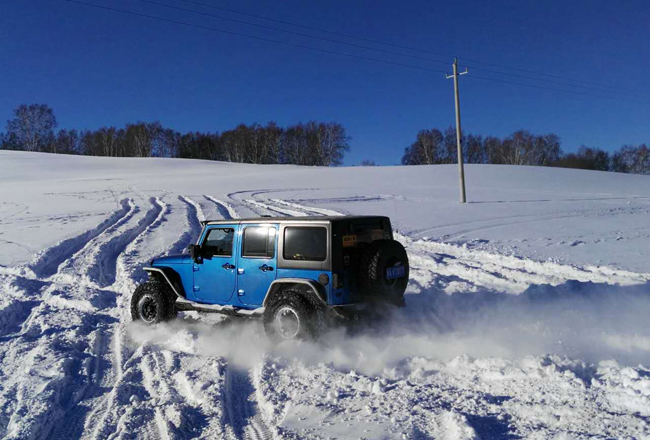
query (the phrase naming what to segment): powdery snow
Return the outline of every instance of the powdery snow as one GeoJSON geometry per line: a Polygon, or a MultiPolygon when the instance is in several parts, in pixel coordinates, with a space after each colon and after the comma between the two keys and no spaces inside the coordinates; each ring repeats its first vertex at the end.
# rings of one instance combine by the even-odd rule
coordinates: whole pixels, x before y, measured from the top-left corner
{"type": "Polygon", "coordinates": [[[569,438],[650,438],[650,330],[646,324],[650,305],[650,263],[646,255],[650,239],[650,177],[531,167],[467,166],[469,205],[458,205],[455,166],[340,168],[336,169],[230,164],[189,160],[98,158],[1,151],[0,156],[0,334],[4,344],[0,359],[0,436],[7,439],[70,438],[382,439],[569,438]],[[269,344],[258,322],[187,312],[170,324],[147,327],[130,322],[129,295],[146,276],[141,267],[156,256],[180,252],[200,234],[200,220],[265,215],[338,215],[351,213],[390,215],[413,264],[406,308],[387,315],[380,324],[359,323],[331,329],[319,343],[269,344]]]}

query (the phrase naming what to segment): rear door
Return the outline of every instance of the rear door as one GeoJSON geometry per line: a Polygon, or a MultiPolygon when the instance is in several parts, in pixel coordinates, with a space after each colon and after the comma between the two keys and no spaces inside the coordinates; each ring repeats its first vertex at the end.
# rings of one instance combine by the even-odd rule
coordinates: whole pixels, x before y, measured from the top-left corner
{"type": "Polygon", "coordinates": [[[236,258],[235,254],[238,224],[231,225],[215,225],[207,230],[201,243],[202,249],[202,260],[200,264],[194,263],[194,295],[201,301],[207,303],[226,303],[232,298],[236,284],[236,258]]]}
{"type": "Polygon", "coordinates": [[[257,306],[261,305],[266,294],[272,282],[276,279],[277,265],[277,255],[278,224],[243,224],[241,228],[241,243],[237,266],[237,293],[239,302],[243,304],[257,306]]]}

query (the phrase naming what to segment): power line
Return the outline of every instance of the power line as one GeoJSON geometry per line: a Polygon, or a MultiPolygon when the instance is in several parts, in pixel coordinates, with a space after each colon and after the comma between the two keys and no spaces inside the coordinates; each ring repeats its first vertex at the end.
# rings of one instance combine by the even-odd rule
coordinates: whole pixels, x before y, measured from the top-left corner
{"type": "MultiPolygon", "coordinates": [[[[525,73],[547,77],[567,81],[567,86],[571,83],[582,83],[599,87],[604,87],[621,90],[628,93],[631,90],[620,87],[592,81],[567,79],[562,76],[534,71],[515,67],[488,62],[481,61],[464,57],[459,57],[459,59],[470,62],[506,69],[508,69],[525,73]]],[[[488,71],[490,70],[474,66],[469,66],[474,69],[488,71]]],[[[606,91],[609,93],[618,93],[616,92],[606,91]]],[[[638,96],[637,94],[632,96],[638,96]]]]}
{"type": "MultiPolygon", "coordinates": [[[[192,0],[176,0],[184,3],[197,5],[236,14],[300,28],[342,37],[356,39],[358,40],[421,53],[425,53],[448,58],[457,58],[464,61],[474,63],[511,70],[534,75],[566,81],[567,82],[560,84],[575,87],[584,87],[575,84],[587,84],[591,86],[604,87],[621,90],[629,93],[633,91],[617,86],[584,80],[578,80],[568,79],[562,76],[494,63],[482,61],[470,58],[403,45],[388,42],[330,30],[283,20],[266,17],[192,0]]],[[[469,67],[478,70],[490,71],[483,68],[469,65],[469,67]]],[[[506,74],[502,72],[491,72],[493,73],[506,74]]],[[[526,78],[533,80],[540,80],[535,78],[526,78]]],[[[616,93],[618,92],[604,91],[608,93],[616,93]]]]}
{"type": "MultiPolygon", "coordinates": [[[[374,51],[387,54],[406,57],[441,64],[448,65],[447,62],[416,55],[408,54],[351,43],[312,35],[271,26],[268,26],[223,16],[171,5],[150,0],[132,0],[165,8],[192,13],[197,15],[204,16],[270,30],[332,43],[344,45],[351,47],[374,51]]],[[[625,95],[635,98],[639,95],[621,92],[616,92],[588,86],[576,85],[570,83],[532,77],[513,73],[497,71],[480,67],[468,66],[474,69],[494,74],[507,76],[563,86],[582,88],[605,93],[625,95]]],[[[189,0],[179,0],[187,3],[203,5],[203,3],[196,2],[189,0]]],[[[218,10],[223,8],[215,7],[218,10]]]]}
{"type": "MultiPolygon", "coordinates": [[[[161,17],[136,12],[122,9],[88,3],[76,0],[60,0],[62,1],[94,8],[116,12],[183,26],[195,28],[230,35],[292,47],[357,59],[402,67],[424,71],[447,74],[446,71],[420,66],[358,55],[310,46],[262,37],[225,30],[161,17]]],[[[619,100],[620,101],[630,101],[625,99],[615,97],[595,95],[591,94],[548,87],[543,87],[535,85],[499,80],[494,78],[482,77],[473,75],[473,78],[513,85],[585,96],[595,98],[619,100]]],[[[646,102],[632,101],[639,103],[644,103],[646,102]]]]}
{"type": "Polygon", "coordinates": [[[516,82],[502,80],[498,79],[473,75],[470,78],[501,83],[544,90],[566,93],[583,96],[595,98],[608,99],[620,101],[625,102],[634,102],[640,104],[647,104],[647,101],[641,101],[631,100],[623,98],[610,96],[606,96],[596,95],[585,93],[579,91],[560,89],[516,82]]]}
{"type": "Polygon", "coordinates": [[[501,72],[494,70],[473,66],[468,66],[472,69],[494,74],[508,76],[516,78],[527,79],[555,85],[574,87],[600,92],[626,96],[636,98],[645,98],[636,94],[629,93],[623,92],[618,92],[612,91],[590,86],[574,85],[568,83],[538,78],[533,78],[529,76],[522,75],[514,73],[505,72],[501,72]]]}
{"type": "Polygon", "coordinates": [[[305,29],[343,37],[356,39],[362,41],[389,46],[397,48],[417,51],[423,53],[427,53],[439,56],[454,58],[451,55],[418,49],[411,48],[406,46],[395,44],[349,34],[342,33],[296,23],[257,15],[243,12],[205,3],[189,0],[177,0],[185,3],[198,5],[223,11],[260,19],[305,29]]]}
{"type": "Polygon", "coordinates": [[[256,27],[285,33],[332,43],[339,44],[362,49],[375,51],[388,54],[407,57],[441,64],[448,65],[448,62],[398,52],[375,48],[367,46],[316,36],[275,27],[263,25],[242,20],[235,19],[219,15],[212,14],[166,4],[156,2],[149,0],[131,0],[176,10],[188,12],[195,14],[243,24],[256,27]]]}
{"type": "Polygon", "coordinates": [[[445,71],[407,64],[394,62],[381,59],[362,56],[335,51],[309,46],[261,37],[229,31],[201,25],[194,24],[176,20],[159,17],[111,7],[92,4],[74,0],[60,0],[62,1],[99,9],[107,10],[140,17],[190,27],[241,37],[293,47],[353,58],[414,69],[439,73],[446,73],[445,71]]]}

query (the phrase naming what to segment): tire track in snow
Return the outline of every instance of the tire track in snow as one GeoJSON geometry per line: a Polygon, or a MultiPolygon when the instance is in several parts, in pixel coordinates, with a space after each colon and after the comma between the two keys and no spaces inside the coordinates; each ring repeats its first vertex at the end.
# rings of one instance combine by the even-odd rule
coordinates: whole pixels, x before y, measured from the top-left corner
{"type": "Polygon", "coordinates": [[[206,217],[199,203],[198,203],[192,199],[186,196],[179,196],[180,199],[189,205],[190,205],[195,208],[194,209],[199,223],[206,220],[206,217]]]}
{"type": "Polygon", "coordinates": [[[97,384],[98,379],[105,383],[104,372],[115,365],[108,353],[105,333],[110,335],[111,331],[104,328],[111,322],[110,309],[108,314],[97,311],[110,306],[112,292],[97,290],[98,278],[92,276],[91,270],[119,254],[119,249],[146,227],[155,212],[158,219],[163,207],[155,205],[156,199],[151,199],[154,207],[138,221],[138,225],[129,229],[129,225],[138,217],[139,210],[130,198],[125,205],[128,209],[124,215],[97,234],[78,250],[65,246],[60,249],[68,249],[68,258],[58,266],[57,273],[45,282],[50,286],[42,290],[42,300],[38,307],[34,308],[23,325],[19,337],[12,340],[11,344],[18,344],[23,352],[29,353],[22,363],[22,371],[40,371],[43,357],[40,352],[43,347],[41,334],[43,327],[55,330],[48,345],[47,356],[52,357],[56,360],[48,367],[56,373],[49,379],[47,375],[42,379],[44,389],[50,395],[48,409],[31,408],[34,390],[28,389],[19,394],[17,411],[29,416],[30,422],[21,428],[49,434],[51,429],[66,433],[74,432],[71,438],[79,435],[82,428],[80,422],[94,396],[86,396],[90,391],[100,393],[101,388],[97,384]],[[52,316],[59,315],[63,321],[54,320],[50,325],[42,319],[45,315],[52,316]],[[87,372],[83,379],[73,372],[83,365],[87,372]],[[68,418],[68,424],[55,426],[61,418],[68,418]],[[101,328],[94,337],[87,333],[97,327],[101,328]],[[59,363],[58,358],[66,362],[59,363]],[[78,380],[72,380],[73,374],[78,380]],[[84,404],[78,405],[85,398],[84,404]],[[95,362],[94,373],[92,366],[95,362]],[[80,321],[81,325],[74,323],[80,321]]]}
{"type": "MultiPolygon", "coordinates": [[[[93,438],[102,438],[104,434],[115,428],[115,420],[119,418],[116,413],[120,406],[120,394],[131,387],[135,368],[141,371],[140,378],[147,392],[154,398],[162,392],[168,393],[172,386],[165,376],[170,373],[163,368],[159,353],[155,351],[146,343],[135,349],[126,348],[126,325],[130,320],[130,294],[135,287],[134,272],[143,261],[138,255],[138,249],[148,236],[163,220],[162,215],[131,242],[118,260],[118,276],[115,285],[122,294],[118,301],[118,309],[120,313],[120,323],[115,331],[113,347],[116,369],[115,380],[111,391],[96,412],[95,417],[99,417],[100,422],[93,431],[93,438]],[[147,354],[143,355],[143,349],[147,354]]],[[[199,204],[187,197],[179,196],[178,198],[185,206],[187,226],[190,228],[172,245],[172,249],[180,247],[179,251],[184,249],[189,242],[196,241],[201,229],[199,220],[204,215],[199,204]]],[[[151,416],[156,432],[155,438],[173,438],[179,436],[172,434],[177,430],[168,422],[158,407],[151,416]]],[[[174,391],[172,400],[176,406],[183,403],[179,393],[174,391]]],[[[197,416],[191,425],[196,425],[201,418],[197,416]]],[[[189,413],[193,412],[192,408],[186,406],[185,411],[189,413]]]]}
{"type": "Polygon", "coordinates": [[[309,216],[309,214],[303,211],[299,211],[295,209],[289,209],[288,207],[274,201],[274,199],[270,199],[262,201],[258,200],[248,200],[249,203],[252,203],[263,208],[277,213],[284,216],[291,217],[309,216]]]}
{"type": "Polygon", "coordinates": [[[50,433],[50,438],[58,438],[65,439],[80,438],[83,433],[86,421],[86,417],[91,409],[96,396],[101,394],[102,390],[102,383],[104,376],[110,369],[110,361],[106,358],[110,337],[104,328],[100,328],[94,332],[89,350],[90,357],[88,361],[86,369],[87,383],[76,395],[70,409],[66,411],[64,416],[61,421],[57,423],[50,433]]]}
{"type": "MultiPolygon", "coordinates": [[[[253,197],[257,194],[272,192],[271,190],[246,190],[244,191],[239,191],[228,194],[228,198],[234,202],[242,211],[249,211],[254,216],[270,216],[275,217],[279,212],[270,210],[262,206],[256,205],[255,203],[251,203],[251,199],[243,199],[240,197],[253,197]]],[[[239,216],[244,216],[242,212],[239,216]]]]}
{"type": "Polygon", "coordinates": [[[89,279],[88,273],[94,264],[98,263],[97,256],[110,241],[123,234],[126,226],[140,211],[131,198],[127,199],[128,209],[127,213],[115,223],[90,240],[80,249],[60,264],[56,272],[52,276],[53,282],[71,285],[78,284],[81,279],[85,280],[85,284],[88,284],[97,286],[96,279],[89,279]]]}
{"type": "MultiPolygon", "coordinates": [[[[75,400],[66,411],[65,416],[66,421],[55,427],[54,435],[59,438],[73,438],[82,436],[88,429],[89,422],[95,423],[98,409],[104,407],[108,399],[107,390],[115,389],[115,385],[122,377],[123,344],[125,316],[123,304],[128,302],[128,295],[119,295],[118,291],[116,306],[113,310],[121,319],[108,329],[100,328],[91,339],[89,353],[95,368],[88,371],[88,381],[85,387],[75,394],[75,400]]],[[[96,258],[114,258],[114,283],[123,286],[122,293],[130,287],[133,274],[139,263],[138,250],[145,238],[165,221],[165,216],[169,211],[169,207],[158,198],[150,198],[153,207],[138,221],[136,226],[129,229],[101,244],[99,253],[90,254],[96,258]]],[[[83,263],[78,268],[84,269],[83,263]]],[[[82,258],[85,253],[79,252],[82,258]]]]}
{"type": "Polygon", "coordinates": [[[343,215],[339,212],[322,208],[316,208],[304,206],[294,202],[293,200],[287,201],[277,198],[261,198],[260,195],[267,195],[273,193],[284,193],[294,191],[309,191],[314,189],[294,188],[270,190],[269,189],[249,190],[239,191],[228,194],[228,198],[250,211],[255,215],[260,216],[266,215],[277,216],[298,216],[321,215],[343,215]]]}
{"type": "Polygon", "coordinates": [[[171,438],[171,430],[170,423],[166,420],[162,409],[166,404],[163,402],[173,400],[174,396],[170,394],[170,390],[165,380],[165,372],[160,370],[155,352],[144,355],[140,363],[140,368],[142,372],[143,382],[144,387],[156,404],[154,408],[155,415],[154,416],[155,425],[158,431],[159,438],[167,440],[171,438]]]}
{"type": "Polygon", "coordinates": [[[648,214],[645,208],[634,207],[632,208],[619,208],[615,209],[609,208],[604,209],[602,208],[583,210],[574,210],[562,212],[557,212],[549,215],[529,214],[510,215],[494,219],[469,221],[443,225],[411,231],[410,236],[419,238],[427,234],[441,230],[462,227],[465,229],[456,230],[450,233],[441,235],[441,237],[448,240],[452,240],[461,238],[467,234],[501,228],[533,223],[546,222],[554,220],[580,218],[583,217],[597,217],[618,215],[622,212],[629,214],[648,214]]]}
{"type": "Polygon", "coordinates": [[[292,200],[270,199],[270,201],[298,209],[306,213],[303,215],[312,215],[314,214],[322,216],[343,216],[348,214],[338,211],[329,209],[312,207],[313,206],[307,206],[297,202],[298,201],[292,200]]]}
{"type": "Polygon", "coordinates": [[[229,364],[226,370],[226,388],[224,397],[224,401],[226,420],[237,439],[254,440],[268,440],[274,437],[263,418],[259,408],[257,397],[257,391],[251,377],[253,372],[237,368],[229,364]]]}
{"type": "Polygon", "coordinates": [[[216,205],[219,212],[223,218],[228,220],[241,218],[239,215],[231,205],[225,202],[208,195],[203,195],[206,199],[212,202],[216,205]]]}
{"type": "MultiPolygon", "coordinates": [[[[122,228],[121,233],[111,237],[103,243],[98,244],[98,252],[89,252],[93,262],[100,258],[104,263],[99,274],[107,274],[106,268],[112,269],[112,283],[106,277],[102,280],[116,290],[117,296],[116,306],[112,311],[120,320],[102,336],[102,343],[93,345],[95,348],[91,350],[98,362],[106,364],[106,373],[92,382],[90,388],[92,392],[87,398],[70,411],[71,420],[76,420],[76,414],[91,415],[83,420],[66,426],[66,432],[73,428],[78,435],[88,431],[88,421],[96,422],[98,416],[110,400],[111,394],[108,390],[115,390],[115,384],[119,382],[123,374],[122,361],[124,357],[124,327],[128,317],[124,305],[128,303],[130,288],[134,286],[133,279],[134,273],[142,262],[139,256],[139,249],[145,239],[154,230],[162,225],[169,211],[169,206],[157,198],[150,198],[152,207],[138,222],[136,226],[129,229],[122,228]]],[[[97,270],[96,266],[91,265],[89,270],[97,270]]],[[[86,265],[82,264],[78,268],[83,269],[86,265]]],[[[81,398],[88,393],[82,393],[81,398]]],[[[105,421],[105,416],[99,419],[105,421]]],[[[90,280],[97,280],[96,276],[90,280]]],[[[80,253],[82,258],[85,253],[80,253]]]]}
{"type": "MultiPolygon", "coordinates": [[[[124,359],[128,359],[132,355],[132,351],[126,348],[124,342],[126,331],[125,327],[130,318],[130,304],[131,294],[135,289],[137,281],[143,278],[144,273],[138,274],[142,266],[146,263],[147,259],[140,255],[140,248],[147,237],[164,222],[166,216],[170,211],[169,206],[157,198],[152,198],[150,203],[157,205],[159,209],[155,218],[143,228],[137,228],[128,238],[127,245],[116,258],[114,283],[111,287],[122,294],[118,296],[116,307],[119,315],[119,322],[115,329],[112,346],[118,378],[122,376],[123,372],[124,359]]],[[[154,208],[147,214],[155,212],[154,208]]]]}
{"type": "Polygon", "coordinates": [[[169,254],[179,253],[183,252],[189,245],[194,243],[197,241],[202,229],[199,216],[201,215],[197,209],[197,204],[194,202],[183,196],[179,196],[178,198],[185,206],[188,230],[184,232],[176,243],[172,247],[169,254]]]}
{"type": "Polygon", "coordinates": [[[150,222],[140,222],[139,227],[132,230],[128,237],[127,243],[123,250],[116,258],[116,265],[115,278],[112,287],[119,293],[116,308],[119,319],[118,323],[114,328],[111,347],[113,370],[112,379],[107,387],[111,389],[93,411],[92,419],[99,418],[100,423],[94,426],[94,436],[97,437],[98,433],[104,432],[110,420],[114,419],[114,411],[119,392],[124,388],[124,366],[137,350],[129,349],[125,343],[126,335],[126,326],[130,319],[130,295],[136,286],[136,281],[141,278],[138,274],[140,267],[149,259],[139,253],[144,241],[152,232],[163,224],[165,220],[165,216],[171,212],[171,207],[158,198],[152,198],[150,203],[157,205],[159,209],[151,209],[148,214],[157,213],[156,217],[150,222]]]}
{"type": "Polygon", "coordinates": [[[203,410],[202,406],[189,383],[176,380],[177,375],[183,370],[182,358],[187,355],[167,350],[161,350],[150,345],[151,351],[142,361],[142,368],[147,390],[157,402],[156,409],[156,424],[163,437],[174,438],[205,437],[210,430],[211,422],[203,410]]]}
{"type": "Polygon", "coordinates": [[[271,199],[269,200],[275,203],[292,208],[296,208],[300,210],[305,212],[304,216],[305,215],[335,216],[341,216],[345,214],[343,214],[337,211],[321,208],[317,208],[309,206],[302,205],[292,201],[283,200],[279,199],[271,199]]]}
{"type": "Polygon", "coordinates": [[[258,216],[263,217],[271,217],[286,216],[286,213],[279,210],[273,208],[261,202],[251,199],[247,199],[242,201],[248,206],[251,211],[255,212],[258,216]]]}
{"type": "Polygon", "coordinates": [[[160,220],[164,210],[164,204],[157,198],[151,198],[150,201],[152,207],[139,221],[136,226],[131,228],[112,238],[101,246],[94,259],[94,264],[88,269],[87,274],[91,280],[101,287],[110,286],[116,282],[117,278],[117,260],[127,247],[135,241],[140,234],[147,230],[155,222],[160,220]]]}
{"type": "MultiPolygon", "coordinates": [[[[139,365],[129,365],[140,361],[143,353],[142,345],[138,350],[140,358],[127,361],[124,367],[124,371],[111,383],[106,386],[111,389],[101,400],[99,404],[94,406],[85,421],[82,439],[99,439],[128,437],[133,435],[130,429],[137,429],[141,437],[146,438],[150,430],[148,426],[154,420],[155,414],[151,408],[142,408],[140,402],[146,392],[144,388],[145,379],[139,365]],[[119,409],[128,406],[133,406],[138,426],[133,427],[128,418],[125,421],[119,409]],[[138,400],[134,400],[134,395],[138,400]],[[148,417],[149,421],[144,420],[148,417]]],[[[154,438],[161,438],[158,434],[154,438]]],[[[154,428],[157,434],[158,430],[154,428]]]]}
{"type": "Polygon", "coordinates": [[[105,220],[96,227],[74,237],[66,239],[39,253],[35,256],[34,261],[27,267],[35,274],[37,278],[46,278],[54,274],[58,271],[60,265],[84,248],[88,243],[103,233],[108,229],[126,220],[128,216],[132,215],[133,207],[132,202],[128,199],[124,199],[120,202],[121,208],[113,213],[109,218],[105,220]]]}
{"type": "Polygon", "coordinates": [[[462,246],[431,241],[419,240],[396,234],[396,238],[404,244],[408,252],[412,270],[410,279],[424,288],[434,285],[448,293],[459,291],[472,291],[478,288],[503,293],[520,294],[533,285],[549,284],[555,286],[572,280],[587,282],[625,285],[642,284],[650,281],[650,274],[641,274],[607,268],[591,267],[578,267],[550,262],[543,262],[469,249],[462,246]]]}
{"type": "Polygon", "coordinates": [[[112,286],[118,290],[124,290],[125,283],[128,290],[135,287],[133,282],[143,278],[144,271],[141,271],[141,266],[147,261],[140,256],[140,248],[147,237],[151,235],[152,231],[160,227],[171,210],[170,206],[157,197],[149,199],[155,209],[149,210],[141,226],[128,233],[123,242],[127,245],[117,255],[115,259],[115,270],[113,282],[116,286],[112,286]],[[154,214],[156,215],[152,221],[151,218],[154,214]],[[136,273],[139,269],[141,273],[136,273]]]}
{"type": "MultiPolygon", "coordinates": [[[[267,216],[276,217],[280,216],[285,217],[293,217],[306,215],[306,213],[288,209],[285,207],[280,207],[269,204],[267,200],[262,201],[252,198],[251,199],[244,199],[242,202],[249,206],[249,208],[260,216],[267,216]]],[[[256,192],[251,194],[251,198],[259,194],[264,192],[256,192]]]]}

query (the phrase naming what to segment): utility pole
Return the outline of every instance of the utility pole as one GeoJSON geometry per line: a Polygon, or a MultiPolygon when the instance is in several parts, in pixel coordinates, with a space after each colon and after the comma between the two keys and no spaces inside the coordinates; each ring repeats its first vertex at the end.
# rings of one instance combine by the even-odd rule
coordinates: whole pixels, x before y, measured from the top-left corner
{"type": "Polygon", "coordinates": [[[465,181],[464,174],[463,155],[461,141],[461,128],[460,109],[459,90],[458,79],[459,75],[463,75],[468,73],[467,67],[464,72],[458,73],[458,63],[456,57],[453,66],[453,75],[446,75],[447,79],[454,77],[455,105],[456,119],[457,148],[459,173],[460,193],[460,203],[466,203],[465,181]]]}

